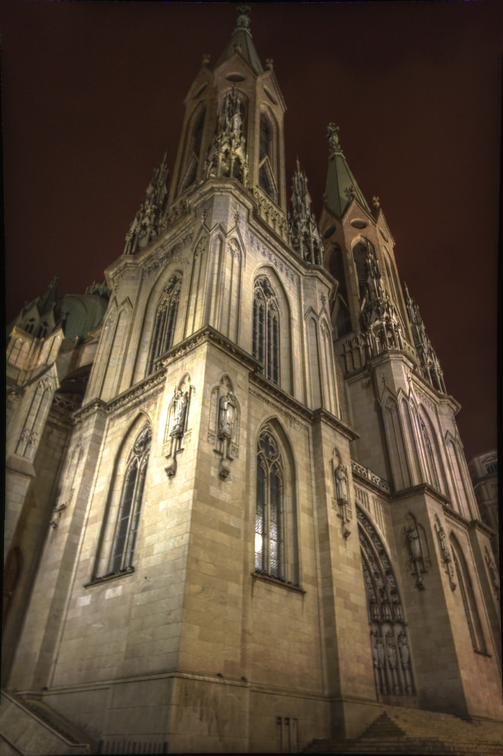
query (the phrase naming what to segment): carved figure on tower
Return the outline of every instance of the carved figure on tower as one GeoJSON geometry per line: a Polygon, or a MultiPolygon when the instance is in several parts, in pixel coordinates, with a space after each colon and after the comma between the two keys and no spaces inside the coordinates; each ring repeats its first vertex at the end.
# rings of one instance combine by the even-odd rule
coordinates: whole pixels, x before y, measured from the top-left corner
{"type": "Polygon", "coordinates": [[[307,178],[304,171],[301,171],[299,162],[297,158],[297,165],[292,182],[291,208],[288,220],[293,247],[300,257],[312,264],[322,265],[322,242],[315,217],[311,210],[311,198],[307,188],[307,178]]]}
{"type": "Polygon", "coordinates": [[[166,160],[168,156],[165,154],[162,163],[154,169],[153,177],[146,191],[146,196],[134,218],[126,235],[124,254],[134,254],[140,249],[144,249],[158,234],[162,228],[165,215],[167,198],[167,188],[169,173],[166,160]]]}
{"type": "Polygon", "coordinates": [[[232,436],[235,418],[235,412],[236,406],[234,400],[233,394],[230,390],[228,393],[220,398],[219,423],[219,437],[222,439],[231,439],[232,436]]]}
{"type": "Polygon", "coordinates": [[[209,149],[206,161],[206,178],[217,177],[233,177],[239,179],[246,187],[248,178],[248,158],[245,145],[245,139],[243,133],[243,115],[244,109],[240,98],[233,83],[232,90],[225,95],[221,105],[221,111],[218,119],[217,132],[209,149]]]}
{"type": "Polygon", "coordinates": [[[447,393],[440,364],[435,351],[432,346],[420,314],[418,304],[410,297],[406,283],[405,285],[407,313],[409,319],[415,347],[423,376],[433,387],[441,393],[447,393]]]}

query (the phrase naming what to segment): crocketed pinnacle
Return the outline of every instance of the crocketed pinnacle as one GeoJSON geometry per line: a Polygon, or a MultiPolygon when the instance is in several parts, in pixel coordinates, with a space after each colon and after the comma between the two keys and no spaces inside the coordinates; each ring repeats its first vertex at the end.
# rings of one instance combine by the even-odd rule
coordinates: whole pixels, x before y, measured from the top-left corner
{"type": "Polygon", "coordinates": [[[253,42],[251,33],[249,29],[250,21],[248,15],[250,11],[250,6],[239,6],[237,9],[238,14],[237,25],[233,32],[230,40],[216,64],[215,68],[218,68],[224,61],[232,56],[236,50],[240,53],[256,74],[261,74],[264,70],[261,64],[253,42]]]}
{"type": "Polygon", "coordinates": [[[370,212],[368,205],[348,165],[340,144],[338,134],[339,128],[332,123],[328,125],[329,155],[329,163],[325,193],[327,206],[337,217],[341,218],[354,196],[362,206],[370,212]]]}
{"type": "Polygon", "coordinates": [[[40,298],[37,304],[38,311],[41,316],[50,311],[56,303],[58,295],[58,286],[60,275],[61,274],[57,273],[42,296],[40,298]]]}

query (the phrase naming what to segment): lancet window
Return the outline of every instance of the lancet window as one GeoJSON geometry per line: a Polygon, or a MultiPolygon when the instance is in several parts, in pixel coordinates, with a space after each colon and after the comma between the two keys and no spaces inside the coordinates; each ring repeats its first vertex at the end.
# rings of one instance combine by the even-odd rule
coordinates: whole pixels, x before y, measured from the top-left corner
{"type": "Polygon", "coordinates": [[[441,490],[437,472],[433,450],[429,435],[423,419],[419,416],[419,422],[423,439],[428,469],[430,476],[432,485],[439,491],[441,490]]]}
{"type": "Polygon", "coordinates": [[[193,184],[197,176],[197,171],[200,160],[200,156],[205,119],[206,109],[203,109],[199,114],[196,119],[191,137],[191,141],[187,161],[187,169],[181,190],[183,191],[193,184]]]}
{"type": "Polygon", "coordinates": [[[284,528],[284,467],[281,453],[277,440],[269,430],[265,429],[261,434],[258,441],[256,520],[255,535],[255,569],[276,578],[285,579],[284,528]]]}
{"type": "Polygon", "coordinates": [[[128,458],[123,481],[110,565],[110,572],[118,572],[132,566],[133,562],[144,491],[148,460],[150,451],[152,435],[150,425],[145,425],[136,438],[128,458]]]}
{"type": "Polygon", "coordinates": [[[260,120],[259,149],[259,184],[266,193],[275,200],[277,194],[272,175],[272,153],[273,131],[270,123],[265,114],[262,114],[260,120]]]}
{"type": "Polygon", "coordinates": [[[486,652],[486,648],[479,615],[476,603],[471,580],[465,558],[459,545],[454,536],[452,536],[451,541],[452,551],[456,573],[458,581],[465,614],[473,649],[476,651],[486,652]]]}
{"type": "Polygon", "coordinates": [[[160,303],[158,307],[154,326],[152,343],[148,365],[147,375],[154,371],[154,360],[169,349],[172,345],[174,336],[182,278],[181,274],[175,273],[171,277],[163,292],[160,303]]]}
{"type": "Polygon", "coordinates": [[[267,277],[262,275],[255,283],[253,310],[253,356],[259,360],[264,366],[263,371],[267,378],[279,386],[280,380],[279,342],[280,334],[279,305],[275,293],[267,277]]]}
{"type": "Polygon", "coordinates": [[[357,504],[357,514],[363,573],[367,602],[372,657],[377,694],[382,701],[385,696],[414,695],[414,685],[410,649],[403,610],[395,575],[385,548],[374,526],[368,517],[357,504]]]}

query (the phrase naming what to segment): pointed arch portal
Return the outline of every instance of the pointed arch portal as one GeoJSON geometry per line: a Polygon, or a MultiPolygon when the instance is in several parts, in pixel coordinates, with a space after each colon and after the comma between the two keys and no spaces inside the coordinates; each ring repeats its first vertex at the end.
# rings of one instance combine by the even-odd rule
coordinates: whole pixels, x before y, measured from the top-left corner
{"type": "Polygon", "coordinates": [[[357,514],[363,573],[367,602],[373,663],[377,695],[379,699],[389,696],[408,696],[415,695],[408,637],[401,600],[395,575],[388,554],[376,529],[368,517],[357,505],[357,514]]]}

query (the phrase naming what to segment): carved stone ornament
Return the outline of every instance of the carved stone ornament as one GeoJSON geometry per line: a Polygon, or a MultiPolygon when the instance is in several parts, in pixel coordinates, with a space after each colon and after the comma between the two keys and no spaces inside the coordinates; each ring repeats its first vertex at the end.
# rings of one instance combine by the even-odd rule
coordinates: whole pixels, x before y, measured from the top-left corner
{"type": "Polygon", "coordinates": [[[423,526],[417,523],[416,518],[410,512],[406,518],[406,523],[402,530],[408,553],[410,558],[407,564],[407,568],[414,574],[416,582],[415,585],[420,591],[425,589],[422,575],[427,572],[427,567],[431,567],[431,560],[429,556],[429,550],[425,532],[423,526]]]}
{"type": "Polygon", "coordinates": [[[169,464],[165,469],[169,478],[173,478],[176,474],[177,470],[177,457],[184,449],[182,443],[190,441],[190,432],[188,428],[188,421],[191,398],[195,390],[191,383],[190,375],[185,374],[182,378],[178,385],[174,387],[173,397],[170,403],[168,414],[168,420],[165,437],[165,445],[168,445],[168,452],[166,458],[169,464]]]}
{"type": "Polygon", "coordinates": [[[486,546],[485,548],[485,558],[487,566],[491,579],[492,584],[495,591],[498,601],[500,601],[500,581],[499,572],[497,567],[494,561],[490,555],[486,546]]]}
{"type": "Polygon", "coordinates": [[[443,528],[437,515],[435,515],[435,525],[434,525],[440,548],[441,558],[444,564],[445,570],[448,577],[450,586],[453,592],[456,588],[456,584],[453,579],[454,577],[454,567],[452,557],[448,543],[447,536],[443,528]]]}
{"type": "Polygon", "coordinates": [[[230,475],[232,460],[239,455],[239,404],[234,394],[232,380],[225,374],[211,392],[208,440],[214,447],[215,451],[220,457],[218,476],[224,480],[230,475]]]}
{"type": "Polygon", "coordinates": [[[335,508],[337,508],[337,515],[342,521],[342,535],[346,540],[352,532],[347,524],[352,518],[352,512],[349,491],[348,468],[343,464],[338,450],[334,447],[330,463],[335,497],[335,508]]]}

